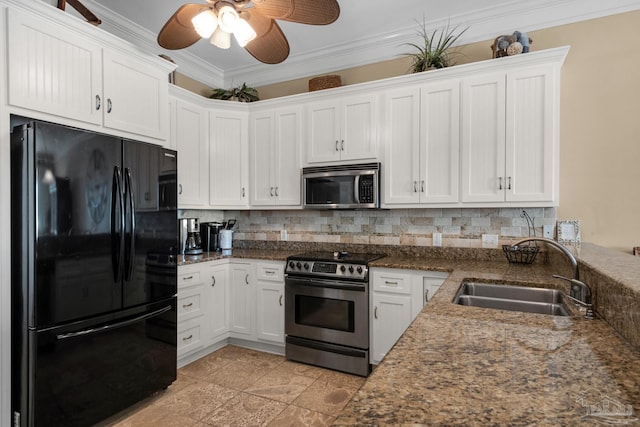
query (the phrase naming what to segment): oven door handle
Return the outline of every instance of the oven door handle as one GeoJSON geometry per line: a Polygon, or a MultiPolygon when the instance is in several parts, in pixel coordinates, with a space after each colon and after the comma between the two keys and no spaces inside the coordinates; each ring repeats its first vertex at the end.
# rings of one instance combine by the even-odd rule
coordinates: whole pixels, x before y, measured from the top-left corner
{"type": "Polygon", "coordinates": [[[328,288],[366,292],[366,284],[341,281],[320,279],[316,278],[312,279],[304,278],[295,278],[287,277],[285,280],[285,285],[294,286],[307,286],[317,288],[328,288]]]}

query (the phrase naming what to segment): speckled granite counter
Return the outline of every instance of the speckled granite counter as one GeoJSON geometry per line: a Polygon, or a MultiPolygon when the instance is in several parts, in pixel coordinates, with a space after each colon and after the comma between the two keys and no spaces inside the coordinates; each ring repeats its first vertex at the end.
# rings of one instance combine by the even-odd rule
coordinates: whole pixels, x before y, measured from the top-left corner
{"type": "Polygon", "coordinates": [[[298,251],[284,250],[249,249],[233,249],[231,255],[222,256],[222,252],[205,252],[201,255],[178,255],[178,265],[184,265],[230,258],[235,259],[253,259],[279,261],[285,261],[288,256],[298,253],[298,251]]]}
{"type": "MultiPolygon", "coordinates": [[[[550,275],[558,267],[510,265],[505,262],[469,262],[423,259],[408,257],[389,257],[375,262],[373,266],[451,271],[451,275],[349,403],[335,423],[340,426],[395,425],[588,425],[613,424],[640,425],[640,355],[602,319],[591,321],[578,317],[557,317],[461,306],[451,302],[461,282],[465,279],[518,281],[536,285],[550,283],[550,275]]],[[[594,252],[585,258],[601,259],[594,252]]]]}

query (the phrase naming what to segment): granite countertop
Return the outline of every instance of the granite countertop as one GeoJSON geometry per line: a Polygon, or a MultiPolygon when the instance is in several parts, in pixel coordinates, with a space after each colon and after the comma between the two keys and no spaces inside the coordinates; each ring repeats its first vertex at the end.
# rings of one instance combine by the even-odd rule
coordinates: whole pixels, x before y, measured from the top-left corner
{"type": "Polygon", "coordinates": [[[239,249],[233,248],[231,255],[222,255],[222,252],[205,252],[200,255],[178,255],[177,263],[179,266],[223,259],[252,259],[278,261],[285,261],[288,256],[298,253],[298,251],[292,250],[278,250],[256,249],[239,249]]]}
{"type": "Polygon", "coordinates": [[[584,425],[608,423],[640,425],[640,353],[628,344],[603,319],[587,320],[574,311],[575,317],[561,317],[461,306],[451,303],[461,282],[470,278],[488,281],[513,281],[540,286],[552,283],[551,273],[558,271],[545,266],[511,265],[504,262],[450,261],[401,257],[386,257],[373,263],[374,267],[409,268],[451,272],[450,276],[349,403],[335,422],[338,426],[397,425],[584,425]]]}

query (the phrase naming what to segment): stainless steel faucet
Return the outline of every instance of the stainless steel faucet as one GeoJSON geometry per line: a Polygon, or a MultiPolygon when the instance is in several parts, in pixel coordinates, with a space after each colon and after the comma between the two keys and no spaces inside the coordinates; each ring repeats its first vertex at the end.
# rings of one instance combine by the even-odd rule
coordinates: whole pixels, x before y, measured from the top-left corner
{"type": "Polygon", "coordinates": [[[591,290],[587,284],[579,280],[579,273],[578,262],[574,256],[566,247],[554,240],[548,238],[538,237],[527,237],[516,242],[511,246],[515,248],[524,243],[534,241],[538,241],[546,243],[554,247],[563,253],[568,258],[571,263],[573,271],[573,278],[569,278],[561,275],[552,275],[556,278],[568,281],[570,285],[570,296],[572,300],[585,307],[587,307],[587,316],[593,315],[592,311],[591,294],[591,290]]]}

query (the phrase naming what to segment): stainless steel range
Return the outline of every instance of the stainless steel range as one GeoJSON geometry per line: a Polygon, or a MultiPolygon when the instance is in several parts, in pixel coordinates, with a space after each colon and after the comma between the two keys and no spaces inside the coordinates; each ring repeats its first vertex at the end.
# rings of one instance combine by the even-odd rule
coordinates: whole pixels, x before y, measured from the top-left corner
{"type": "Polygon", "coordinates": [[[369,263],[384,256],[379,254],[336,252],[313,252],[288,257],[285,272],[285,307],[286,359],[293,360],[364,376],[370,374],[369,351],[369,263]]]}

